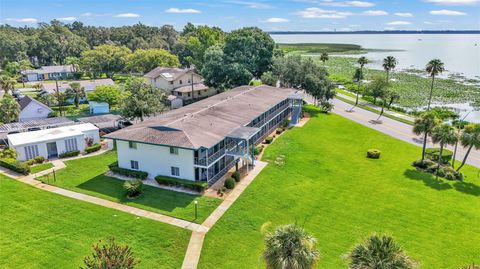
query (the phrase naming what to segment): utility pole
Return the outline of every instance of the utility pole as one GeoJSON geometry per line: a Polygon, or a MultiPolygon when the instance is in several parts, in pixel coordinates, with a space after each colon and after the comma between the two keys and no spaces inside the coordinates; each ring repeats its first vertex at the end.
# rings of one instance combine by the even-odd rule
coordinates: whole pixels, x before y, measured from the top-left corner
{"type": "Polygon", "coordinates": [[[194,75],[194,71],[195,67],[192,63],[191,68],[191,87],[192,101],[193,103],[194,97],[194,81],[193,83],[194,75]]]}

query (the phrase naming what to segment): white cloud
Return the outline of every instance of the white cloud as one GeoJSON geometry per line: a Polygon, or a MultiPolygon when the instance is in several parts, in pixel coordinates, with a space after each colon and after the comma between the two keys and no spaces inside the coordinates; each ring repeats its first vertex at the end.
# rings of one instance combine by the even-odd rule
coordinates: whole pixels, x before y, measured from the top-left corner
{"type": "Polygon", "coordinates": [[[71,16],[73,17],[66,17],[56,18],[56,20],[63,21],[74,21],[78,18],[71,16]]]}
{"type": "Polygon", "coordinates": [[[118,14],[113,17],[122,18],[135,18],[140,17],[140,15],[135,13],[120,13],[122,14],[118,14]]]}
{"type": "Polygon", "coordinates": [[[84,13],[83,13],[79,16],[90,17],[94,15],[94,14],[90,12],[86,12],[84,13]]]}
{"type": "Polygon", "coordinates": [[[457,11],[442,9],[444,10],[436,10],[430,11],[430,14],[435,15],[455,16],[461,16],[466,15],[466,13],[457,11]]]}
{"type": "Polygon", "coordinates": [[[413,17],[413,14],[411,13],[405,12],[407,13],[395,13],[396,16],[403,17],[413,17]]]}
{"type": "Polygon", "coordinates": [[[388,22],[387,25],[395,26],[410,25],[411,23],[412,22],[404,21],[390,21],[392,22],[388,22]]]}
{"type": "Polygon", "coordinates": [[[480,0],[424,0],[427,2],[442,5],[472,5],[480,3],[480,0]]]}
{"type": "Polygon", "coordinates": [[[227,3],[235,4],[240,5],[246,6],[247,8],[258,9],[267,9],[273,7],[267,4],[258,2],[242,1],[238,1],[234,0],[236,1],[227,1],[227,3]]]}
{"type": "Polygon", "coordinates": [[[304,18],[312,18],[333,19],[342,19],[352,15],[354,14],[350,12],[340,12],[333,10],[324,10],[319,8],[313,7],[310,8],[307,8],[303,10],[296,12],[295,14],[300,16],[304,18]]]}
{"type": "Polygon", "coordinates": [[[388,15],[388,12],[380,10],[369,10],[364,12],[361,14],[368,16],[384,16],[388,15]]]}
{"type": "Polygon", "coordinates": [[[342,2],[330,1],[323,1],[320,5],[328,6],[343,7],[371,7],[375,6],[375,3],[362,1],[346,1],[342,2]]]}
{"type": "Polygon", "coordinates": [[[33,18],[7,18],[6,21],[8,21],[20,23],[37,23],[38,21],[37,19],[33,18]]]}
{"type": "Polygon", "coordinates": [[[262,22],[273,23],[280,23],[289,22],[289,20],[284,18],[272,17],[265,20],[260,21],[262,22]]]}
{"type": "Polygon", "coordinates": [[[202,12],[199,10],[189,8],[185,9],[174,8],[170,8],[164,11],[167,13],[185,14],[197,14],[202,12]]]}

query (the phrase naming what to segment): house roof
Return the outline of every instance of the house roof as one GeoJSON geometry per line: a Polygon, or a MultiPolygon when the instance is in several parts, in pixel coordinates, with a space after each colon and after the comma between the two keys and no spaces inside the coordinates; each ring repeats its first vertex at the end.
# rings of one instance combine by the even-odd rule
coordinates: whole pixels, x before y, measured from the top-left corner
{"type": "Polygon", "coordinates": [[[11,146],[18,146],[22,145],[38,143],[71,137],[83,135],[87,131],[93,131],[99,129],[91,123],[85,123],[83,124],[73,125],[41,130],[21,133],[7,135],[7,137],[11,146]]]}
{"type": "Polygon", "coordinates": [[[72,72],[73,70],[73,65],[57,65],[55,66],[43,66],[37,69],[33,70],[24,70],[20,73],[25,74],[40,74],[59,73],[65,73],[72,72]]]}
{"type": "Polygon", "coordinates": [[[53,118],[39,119],[29,120],[21,122],[17,122],[5,124],[0,124],[0,139],[6,139],[8,133],[15,132],[22,132],[32,128],[50,128],[54,127],[70,125],[74,124],[73,121],[65,117],[51,117],[53,118]]]}
{"type": "MultiPolygon", "coordinates": [[[[87,92],[95,90],[96,85],[97,86],[104,85],[115,85],[114,80],[108,78],[106,79],[85,80],[77,81],[66,81],[59,83],[61,82],[58,83],[59,91],[63,92],[70,88],[70,84],[74,82],[78,82],[81,86],[82,87],[84,87],[86,92],[87,92]]],[[[52,93],[57,90],[56,89],[56,84],[54,83],[44,83],[43,86],[43,90],[48,93],[52,93]]]]}
{"type": "Polygon", "coordinates": [[[111,114],[103,114],[105,115],[101,115],[86,117],[78,118],[79,121],[83,123],[91,123],[101,129],[112,128],[112,129],[117,127],[117,121],[122,118],[120,117],[122,116],[111,114]]]}
{"type": "Polygon", "coordinates": [[[148,143],[153,144],[174,146],[188,148],[211,147],[223,139],[236,128],[247,125],[255,118],[296,92],[296,90],[287,88],[278,88],[263,85],[259,86],[242,86],[202,100],[184,107],[169,111],[107,135],[107,138],[148,143]]]}
{"type": "Polygon", "coordinates": [[[175,80],[182,75],[190,71],[191,71],[191,69],[173,68],[162,67],[158,67],[145,74],[145,77],[149,78],[154,79],[160,76],[162,76],[165,80],[169,81],[173,81],[175,80]]]}
{"type": "Polygon", "coordinates": [[[51,108],[40,102],[34,99],[29,96],[25,96],[18,100],[19,106],[20,104],[20,109],[23,110],[31,103],[35,103],[35,104],[44,108],[50,111],[54,111],[51,108]]]}
{"type": "MultiPolygon", "coordinates": [[[[187,85],[176,88],[171,91],[177,92],[181,92],[183,93],[187,92],[191,92],[192,90],[192,85],[191,84],[187,84],[187,85]]],[[[193,91],[199,91],[208,89],[209,87],[205,85],[202,83],[197,83],[193,85],[194,88],[193,91]]]]}

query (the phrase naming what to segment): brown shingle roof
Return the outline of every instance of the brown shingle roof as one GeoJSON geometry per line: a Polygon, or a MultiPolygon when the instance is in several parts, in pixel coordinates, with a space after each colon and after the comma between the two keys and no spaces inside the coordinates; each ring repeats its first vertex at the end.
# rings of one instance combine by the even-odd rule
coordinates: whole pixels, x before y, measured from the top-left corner
{"type": "Polygon", "coordinates": [[[115,139],[136,141],[154,144],[174,146],[188,148],[211,147],[223,139],[225,135],[237,128],[248,124],[255,118],[296,92],[294,89],[282,88],[277,88],[263,85],[258,87],[248,86],[242,86],[231,90],[205,99],[192,104],[148,119],[143,122],[135,124],[124,129],[119,130],[108,135],[106,137],[115,139]]]}

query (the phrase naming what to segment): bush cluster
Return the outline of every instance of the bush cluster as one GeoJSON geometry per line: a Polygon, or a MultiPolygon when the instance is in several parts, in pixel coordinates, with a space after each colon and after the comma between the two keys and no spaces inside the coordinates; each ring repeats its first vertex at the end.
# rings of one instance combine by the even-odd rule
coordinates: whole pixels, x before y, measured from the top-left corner
{"type": "Polygon", "coordinates": [[[201,192],[205,191],[208,187],[208,183],[204,181],[194,181],[163,176],[156,176],[155,179],[159,184],[163,185],[186,188],[194,191],[201,192]]]}
{"type": "Polygon", "coordinates": [[[367,150],[367,157],[373,159],[379,159],[381,154],[381,151],[377,149],[371,149],[367,150]]]}
{"type": "Polygon", "coordinates": [[[240,172],[236,171],[230,176],[236,181],[234,182],[239,182],[241,177],[240,172]]]}
{"type": "Polygon", "coordinates": [[[25,164],[29,166],[33,166],[31,165],[35,164],[35,160],[33,159],[29,159],[31,160],[27,160],[23,162],[25,164]]]}
{"type": "Polygon", "coordinates": [[[64,152],[60,154],[59,153],[59,158],[63,158],[72,157],[78,156],[80,153],[80,151],[78,150],[73,150],[75,151],[70,151],[64,152]]]}
{"type": "Polygon", "coordinates": [[[270,136],[266,138],[265,141],[266,144],[271,144],[272,143],[274,138],[270,136]]]}
{"type": "Polygon", "coordinates": [[[232,178],[227,178],[224,183],[224,186],[228,189],[233,189],[235,186],[235,180],[232,178]]]}
{"type": "Polygon", "coordinates": [[[148,173],[143,171],[139,171],[122,168],[118,167],[118,165],[114,166],[114,165],[109,166],[109,167],[112,172],[123,175],[128,177],[142,179],[140,180],[144,180],[148,177],[148,173]]]}
{"type": "Polygon", "coordinates": [[[85,152],[88,153],[96,152],[97,151],[101,149],[101,145],[99,144],[95,144],[89,147],[85,148],[85,152]]]}
{"type": "Polygon", "coordinates": [[[35,163],[40,164],[44,162],[46,161],[44,160],[46,160],[44,156],[36,156],[34,159],[35,163]]]}
{"type": "Polygon", "coordinates": [[[126,191],[127,198],[131,198],[129,199],[135,198],[142,194],[143,192],[143,182],[139,179],[133,179],[131,180],[125,181],[124,185],[123,186],[126,191]]]}
{"type": "Polygon", "coordinates": [[[277,128],[276,131],[277,136],[278,135],[282,133],[284,130],[283,128],[277,128]]]}
{"type": "Polygon", "coordinates": [[[413,162],[413,166],[418,168],[427,172],[449,180],[460,180],[460,181],[464,179],[464,177],[463,173],[459,172],[458,172],[448,165],[444,165],[440,166],[440,169],[438,169],[438,163],[428,159],[423,160],[423,161],[420,159],[413,162]]]}
{"type": "Polygon", "coordinates": [[[13,171],[21,174],[28,175],[30,172],[30,167],[28,164],[24,163],[12,158],[2,158],[4,159],[0,159],[0,166],[4,167],[13,171]]]}
{"type": "Polygon", "coordinates": [[[260,146],[256,146],[254,149],[254,155],[256,156],[258,155],[263,151],[264,147],[263,145],[259,145],[260,146]]]}
{"type": "MultiPolygon", "coordinates": [[[[426,157],[431,160],[437,162],[438,162],[440,149],[438,148],[427,148],[425,152],[426,157]]],[[[442,163],[447,163],[451,161],[453,154],[453,152],[447,149],[443,149],[442,154],[442,163]]]]}

